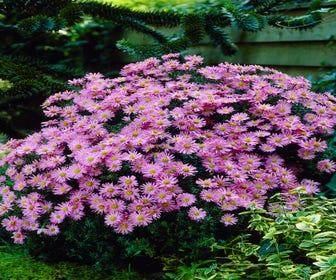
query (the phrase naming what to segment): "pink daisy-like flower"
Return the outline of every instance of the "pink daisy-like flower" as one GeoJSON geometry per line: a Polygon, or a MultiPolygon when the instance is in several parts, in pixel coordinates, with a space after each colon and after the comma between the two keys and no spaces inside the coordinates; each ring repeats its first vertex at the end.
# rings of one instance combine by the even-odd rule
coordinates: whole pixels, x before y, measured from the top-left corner
{"type": "Polygon", "coordinates": [[[105,183],[100,187],[99,192],[102,196],[108,198],[115,197],[120,194],[120,186],[112,183],[105,183]]]}
{"type": "Polygon", "coordinates": [[[106,205],[107,211],[113,213],[117,212],[121,212],[125,210],[126,208],[126,204],[123,200],[119,199],[111,199],[106,201],[106,205]]]}
{"type": "Polygon", "coordinates": [[[124,219],[120,219],[122,220],[114,226],[114,230],[118,233],[123,234],[127,234],[133,231],[134,227],[134,224],[128,219],[129,220],[124,219]]]}
{"type": "Polygon", "coordinates": [[[162,176],[158,178],[157,178],[155,182],[157,183],[160,188],[167,189],[169,187],[174,185],[178,183],[178,181],[176,177],[169,175],[164,175],[166,176],[162,176]]]}
{"type": "Polygon", "coordinates": [[[150,223],[152,222],[153,218],[147,211],[141,211],[137,212],[134,212],[130,214],[130,219],[135,226],[146,226],[150,223]]]}
{"type": "Polygon", "coordinates": [[[178,163],[178,168],[176,172],[179,175],[181,175],[185,177],[192,176],[194,176],[197,172],[197,171],[196,167],[193,166],[188,164],[184,164],[178,163]]]}
{"type": "Polygon", "coordinates": [[[308,179],[303,179],[297,187],[296,189],[300,192],[301,192],[308,195],[316,194],[320,191],[318,187],[319,185],[319,183],[308,179]]]}
{"type": "Polygon", "coordinates": [[[7,201],[6,201],[2,203],[0,203],[0,215],[3,215],[7,213],[7,212],[12,210],[12,203],[11,203],[7,201]]]}
{"type": "Polygon", "coordinates": [[[152,196],[158,201],[156,202],[163,203],[167,202],[171,201],[171,200],[173,196],[169,191],[162,189],[157,191],[156,191],[154,195],[152,196]]]}
{"type": "Polygon", "coordinates": [[[232,214],[226,213],[228,214],[224,214],[221,218],[221,222],[225,225],[227,226],[236,224],[238,221],[238,219],[232,214]]]}
{"type": "Polygon", "coordinates": [[[195,196],[193,194],[187,193],[182,193],[177,195],[176,200],[179,206],[182,207],[187,207],[193,204],[196,200],[195,196]]]}
{"type": "Polygon", "coordinates": [[[189,218],[193,220],[198,221],[205,219],[207,213],[206,212],[206,211],[201,208],[198,208],[194,206],[189,209],[188,214],[189,218]]]}
{"type": "Polygon", "coordinates": [[[198,179],[196,180],[196,184],[202,187],[203,188],[211,188],[215,186],[215,182],[210,178],[206,179],[198,179]]]}
{"type": "Polygon", "coordinates": [[[14,241],[15,244],[23,244],[26,237],[26,235],[21,232],[23,231],[15,231],[14,233],[13,231],[12,237],[14,241]]]}
{"type": "Polygon", "coordinates": [[[140,187],[143,193],[148,194],[152,194],[157,191],[158,187],[159,186],[155,183],[148,182],[146,183],[141,185],[140,187]]]}
{"type": "Polygon", "coordinates": [[[75,163],[68,167],[68,174],[69,178],[78,179],[81,177],[86,170],[86,168],[82,165],[75,163]]]}
{"type": "Polygon", "coordinates": [[[59,225],[54,224],[51,224],[47,225],[44,231],[44,235],[45,234],[49,236],[54,236],[59,234],[60,230],[58,226],[59,225]]]}
{"type": "Polygon", "coordinates": [[[315,153],[311,149],[307,149],[301,148],[298,151],[298,156],[303,159],[308,160],[313,159],[315,157],[315,153]]]}
{"type": "Polygon", "coordinates": [[[139,197],[139,190],[137,188],[133,187],[127,187],[122,189],[121,194],[124,199],[129,201],[133,201],[135,199],[139,197]]]}
{"type": "Polygon", "coordinates": [[[112,212],[114,213],[110,213],[105,216],[104,220],[106,225],[114,227],[115,226],[119,223],[121,222],[122,217],[120,213],[118,212],[112,212]]]}
{"type": "Polygon", "coordinates": [[[1,225],[6,228],[7,231],[16,231],[20,229],[22,225],[22,220],[16,216],[10,216],[10,217],[3,219],[1,225]]]}
{"type": "Polygon", "coordinates": [[[65,218],[66,215],[67,214],[61,211],[56,211],[58,212],[52,212],[50,215],[50,222],[54,224],[58,224],[62,223],[65,218]]]}
{"type": "Polygon", "coordinates": [[[83,190],[92,191],[98,188],[99,188],[99,184],[100,182],[99,180],[89,176],[84,177],[80,178],[79,183],[79,188],[83,190]]]}
{"type": "Polygon", "coordinates": [[[259,149],[264,152],[266,152],[270,153],[275,151],[276,149],[274,146],[267,143],[263,143],[265,144],[260,145],[259,149]]]}
{"type": "Polygon", "coordinates": [[[146,164],[142,167],[142,171],[144,175],[144,176],[149,177],[154,177],[158,176],[162,173],[162,169],[163,170],[161,166],[157,164],[146,164]]]}
{"type": "Polygon", "coordinates": [[[176,143],[175,144],[175,150],[183,154],[192,154],[198,151],[199,147],[197,143],[193,140],[190,138],[183,137],[176,143]]]}
{"type": "Polygon", "coordinates": [[[55,211],[64,213],[64,215],[66,215],[70,214],[70,213],[72,209],[72,207],[70,203],[68,202],[64,202],[60,203],[54,207],[54,209],[55,211]]]}
{"type": "Polygon", "coordinates": [[[336,171],[336,163],[331,160],[327,159],[326,159],[318,162],[317,166],[320,171],[328,173],[332,173],[336,171]]]}
{"type": "Polygon", "coordinates": [[[69,173],[68,168],[64,167],[58,169],[53,172],[52,173],[52,177],[58,182],[62,183],[66,181],[69,177],[69,173]]]}

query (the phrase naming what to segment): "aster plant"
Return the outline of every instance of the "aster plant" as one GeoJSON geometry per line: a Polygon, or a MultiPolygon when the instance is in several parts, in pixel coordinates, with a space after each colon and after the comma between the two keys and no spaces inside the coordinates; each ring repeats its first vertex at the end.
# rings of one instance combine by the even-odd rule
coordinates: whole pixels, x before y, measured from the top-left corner
{"type": "Polygon", "coordinates": [[[186,211],[191,219],[200,222],[214,213],[215,218],[225,226],[238,222],[235,214],[241,210],[253,207],[267,207],[268,196],[273,193],[280,193],[285,201],[288,211],[300,207],[298,196],[316,194],[319,190],[319,183],[315,181],[304,171],[307,166],[330,173],[335,172],[335,163],[326,157],[328,145],[326,135],[333,133],[336,122],[336,98],[329,93],[319,94],[311,91],[309,82],[302,77],[292,77],[273,69],[256,65],[245,66],[222,63],[216,66],[201,66],[203,57],[170,54],[157,58],[151,58],[125,66],[117,78],[104,78],[102,74],[91,73],[82,78],[69,81],[74,90],[59,92],[49,97],[42,105],[45,115],[51,119],[43,123],[41,130],[22,140],[11,140],[1,147],[7,154],[1,161],[1,166],[6,168],[6,175],[1,177],[0,193],[1,197],[0,212],[3,228],[13,233],[14,242],[23,243],[29,231],[47,235],[57,235],[65,219],[80,220],[89,211],[102,216],[107,227],[119,234],[127,234],[139,227],[145,227],[159,219],[163,213],[175,211],[186,211]]]}

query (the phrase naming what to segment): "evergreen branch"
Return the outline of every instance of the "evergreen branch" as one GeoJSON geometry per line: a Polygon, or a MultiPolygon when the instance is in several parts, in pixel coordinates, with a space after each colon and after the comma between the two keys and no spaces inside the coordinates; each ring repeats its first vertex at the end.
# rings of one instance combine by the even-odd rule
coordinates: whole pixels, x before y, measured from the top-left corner
{"type": "Polygon", "coordinates": [[[298,29],[300,30],[314,27],[322,21],[321,14],[318,12],[311,11],[309,14],[301,16],[294,17],[280,16],[269,16],[268,19],[268,24],[276,27],[287,28],[291,28],[298,29]]]}
{"type": "Polygon", "coordinates": [[[134,30],[136,30],[149,35],[159,42],[162,43],[164,43],[168,41],[168,37],[166,36],[162,33],[150,26],[138,20],[131,18],[126,17],[122,19],[117,23],[119,24],[123,27],[128,27],[134,30]]]}
{"type": "Polygon", "coordinates": [[[46,1],[42,0],[41,1],[13,0],[4,0],[0,2],[0,13],[10,16],[15,16],[16,19],[21,20],[28,17],[40,15],[44,15],[50,17],[54,16],[61,10],[68,5],[72,5],[72,0],[50,0],[46,1]]]}
{"type": "Polygon", "coordinates": [[[24,33],[30,34],[40,32],[58,31],[59,30],[65,27],[66,27],[67,23],[65,19],[59,18],[54,18],[42,15],[38,15],[40,16],[33,16],[19,21],[17,25],[19,30],[24,33]]]}
{"type": "Polygon", "coordinates": [[[61,9],[59,13],[58,12],[58,17],[65,19],[69,25],[73,25],[81,21],[83,13],[81,8],[78,3],[73,3],[71,4],[70,4],[61,9]]]}
{"type": "Polygon", "coordinates": [[[231,17],[232,19],[232,24],[239,29],[245,31],[257,31],[261,30],[264,26],[264,24],[259,24],[264,21],[260,19],[264,16],[260,15],[256,16],[257,15],[253,12],[248,13],[238,9],[236,6],[232,5],[227,5],[223,8],[228,13],[232,15],[231,17]]]}
{"type": "Polygon", "coordinates": [[[248,10],[252,10],[257,13],[263,13],[269,11],[273,8],[279,5],[283,1],[275,0],[252,0],[245,2],[243,5],[244,8],[248,10]]]}
{"type": "Polygon", "coordinates": [[[207,34],[208,34],[211,41],[213,43],[216,45],[220,45],[222,51],[224,55],[231,55],[235,54],[238,50],[238,48],[231,39],[229,35],[221,28],[217,26],[211,25],[207,25],[206,28],[207,34]]]}
{"type": "Polygon", "coordinates": [[[15,57],[10,57],[0,56],[0,76],[5,79],[10,81],[13,85],[9,90],[4,92],[0,91],[0,95],[5,95],[10,94],[14,96],[22,97],[26,96],[30,96],[35,93],[39,93],[45,96],[68,88],[66,82],[58,79],[53,76],[27,63],[22,63],[22,60],[15,61],[15,57]]]}
{"type": "Polygon", "coordinates": [[[111,4],[107,3],[100,3],[92,1],[78,1],[84,13],[89,15],[102,17],[103,19],[110,20],[117,22],[122,19],[126,17],[141,21],[151,25],[160,26],[171,27],[178,26],[180,23],[181,15],[176,12],[170,11],[157,11],[147,12],[137,11],[131,10],[125,7],[115,6],[111,4]]]}
{"type": "Polygon", "coordinates": [[[230,26],[233,20],[232,14],[227,12],[225,9],[217,9],[215,10],[210,11],[212,12],[205,13],[205,22],[208,24],[210,24],[223,27],[230,26]]]}
{"type": "Polygon", "coordinates": [[[204,15],[200,14],[187,14],[182,17],[181,24],[182,29],[183,28],[184,32],[184,36],[185,36],[194,44],[195,44],[199,43],[202,39],[204,37],[205,33],[204,26],[205,28],[205,22],[204,15]]]}
{"type": "Polygon", "coordinates": [[[162,46],[163,52],[164,50],[163,54],[166,53],[178,53],[183,51],[190,47],[194,46],[193,45],[192,41],[189,38],[189,37],[184,36],[175,40],[170,41],[162,46]]]}
{"type": "Polygon", "coordinates": [[[132,44],[127,40],[123,39],[118,41],[117,42],[116,46],[122,51],[140,58],[157,57],[161,56],[163,54],[162,50],[159,46],[147,45],[132,44]]]}
{"type": "Polygon", "coordinates": [[[125,52],[136,56],[140,58],[156,57],[160,57],[164,54],[171,53],[177,53],[187,49],[193,45],[191,41],[188,37],[184,36],[181,38],[167,42],[167,43],[159,45],[142,45],[134,44],[124,39],[117,41],[117,47],[121,50],[125,52]]]}

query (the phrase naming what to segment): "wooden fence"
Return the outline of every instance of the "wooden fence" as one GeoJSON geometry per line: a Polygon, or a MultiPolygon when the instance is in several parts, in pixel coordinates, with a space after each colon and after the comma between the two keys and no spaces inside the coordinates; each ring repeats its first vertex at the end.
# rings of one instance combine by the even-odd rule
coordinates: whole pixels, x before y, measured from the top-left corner
{"type": "MultiPolygon", "coordinates": [[[[293,75],[314,75],[326,72],[336,67],[336,13],[325,14],[322,22],[315,27],[303,30],[285,28],[279,28],[268,26],[263,30],[258,32],[244,32],[232,27],[228,28],[227,31],[239,48],[238,52],[232,56],[224,56],[218,46],[211,45],[209,41],[205,41],[200,45],[189,49],[187,53],[200,54],[205,58],[207,64],[215,64],[225,61],[243,64],[258,64],[272,67],[293,75]]],[[[137,43],[142,44],[149,42],[149,38],[145,35],[129,31],[124,36],[137,43]]],[[[134,57],[125,54],[124,61],[128,63],[138,60],[134,57]]],[[[179,31],[165,29],[161,30],[166,34],[173,34],[179,31]]],[[[291,13],[299,13],[305,10],[301,8],[300,10],[294,8],[291,13]]]]}

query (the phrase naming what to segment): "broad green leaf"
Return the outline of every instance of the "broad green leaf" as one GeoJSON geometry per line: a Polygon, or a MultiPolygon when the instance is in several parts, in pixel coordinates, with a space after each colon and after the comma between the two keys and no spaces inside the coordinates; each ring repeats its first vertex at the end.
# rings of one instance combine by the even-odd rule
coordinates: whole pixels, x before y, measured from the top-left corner
{"type": "Polygon", "coordinates": [[[336,264],[336,257],[335,256],[331,256],[328,260],[328,263],[333,266],[335,266],[336,264]]]}
{"type": "Polygon", "coordinates": [[[319,277],[320,277],[326,274],[327,272],[327,270],[322,270],[324,271],[321,271],[310,276],[310,280],[315,279],[317,278],[320,279],[324,279],[322,278],[318,278],[319,277]]]}
{"type": "Polygon", "coordinates": [[[331,240],[333,239],[331,238],[315,238],[314,240],[315,244],[325,243],[330,241],[331,240]]]}
{"type": "Polygon", "coordinates": [[[319,214],[313,214],[315,215],[311,215],[307,216],[307,217],[311,223],[315,223],[315,224],[319,223],[321,219],[321,215],[319,214]]]}
{"type": "Polygon", "coordinates": [[[314,230],[314,227],[310,224],[306,222],[300,222],[295,225],[297,229],[302,230],[300,231],[310,232],[314,230]]]}
{"type": "Polygon", "coordinates": [[[319,244],[319,249],[326,250],[331,250],[335,251],[336,249],[336,244],[335,242],[333,243],[326,244],[320,245],[319,244]]]}
{"type": "Polygon", "coordinates": [[[315,234],[314,238],[321,238],[329,236],[335,236],[336,233],[333,231],[325,231],[327,232],[323,232],[315,234]]]}
{"type": "Polygon", "coordinates": [[[299,244],[299,247],[302,248],[309,248],[315,246],[315,243],[313,241],[309,240],[305,240],[299,244]]]}
{"type": "Polygon", "coordinates": [[[284,217],[282,216],[280,216],[275,219],[276,224],[280,224],[283,223],[284,219],[284,217]]]}
{"type": "Polygon", "coordinates": [[[331,265],[327,262],[314,262],[313,264],[319,267],[324,268],[329,268],[331,265]]]}

